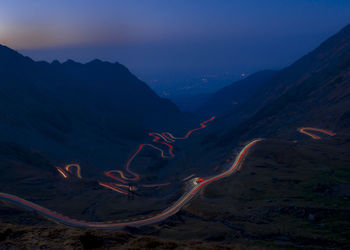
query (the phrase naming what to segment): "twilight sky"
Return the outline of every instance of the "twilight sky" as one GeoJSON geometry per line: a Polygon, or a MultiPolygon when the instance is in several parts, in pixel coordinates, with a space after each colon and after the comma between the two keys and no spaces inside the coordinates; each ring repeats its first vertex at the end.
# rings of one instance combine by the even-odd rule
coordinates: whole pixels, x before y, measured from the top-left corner
{"type": "Polygon", "coordinates": [[[111,61],[118,61],[142,78],[152,82],[152,79],[164,79],[171,83],[171,79],[191,77],[197,74],[235,75],[244,72],[250,73],[261,69],[270,68],[277,69],[287,65],[317,46],[321,42],[350,22],[350,0],[181,0],[37,0],[33,1],[23,0],[2,0],[0,4],[0,43],[8,46],[36,59],[52,61],[54,58],[63,61],[69,58],[83,62],[98,58],[111,61]]]}

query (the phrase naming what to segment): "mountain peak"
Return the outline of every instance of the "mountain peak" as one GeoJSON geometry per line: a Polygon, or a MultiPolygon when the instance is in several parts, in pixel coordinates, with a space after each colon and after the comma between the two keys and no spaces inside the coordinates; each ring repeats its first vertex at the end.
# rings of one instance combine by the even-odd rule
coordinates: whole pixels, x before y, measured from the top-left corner
{"type": "Polygon", "coordinates": [[[56,59],[52,61],[51,64],[54,65],[60,65],[61,63],[56,59]]]}
{"type": "Polygon", "coordinates": [[[17,66],[31,62],[33,62],[33,60],[28,57],[24,56],[16,51],[4,45],[0,45],[0,59],[1,67],[5,67],[7,68],[11,66],[9,65],[17,65],[17,66]]]}
{"type": "Polygon", "coordinates": [[[4,45],[0,44],[0,50],[13,50],[8,47],[4,45]]]}
{"type": "Polygon", "coordinates": [[[90,64],[99,64],[103,63],[103,61],[99,59],[95,59],[87,63],[90,64]]]}
{"type": "Polygon", "coordinates": [[[23,57],[23,56],[16,51],[4,45],[1,45],[0,43],[0,54],[1,56],[8,55],[19,55],[23,57]]]}
{"type": "Polygon", "coordinates": [[[80,63],[73,61],[75,60],[69,59],[67,60],[62,64],[74,65],[72,64],[80,64],[80,63]]]}

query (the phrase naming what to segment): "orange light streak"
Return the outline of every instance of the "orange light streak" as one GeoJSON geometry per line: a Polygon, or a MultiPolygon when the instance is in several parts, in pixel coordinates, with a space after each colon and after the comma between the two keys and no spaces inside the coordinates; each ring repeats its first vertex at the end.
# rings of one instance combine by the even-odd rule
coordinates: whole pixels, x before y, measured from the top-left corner
{"type": "Polygon", "coordinates": [[[307,135],[311,137],[316,140],[322,139],[317,135],[313,134],[305,130],[308,130],[324,133],[330,136],[332,136],[336,135],[336,134],[330,131],[316,128],[308,127],[302,127],[304,128],[299,128],[298,130],[299,132],[307,135]]]}
{"type": "Polygon", "coordinates": [[[82,179],[81,173],[81,169],[79,164],[69,164],[65,166],[65,170],[70,173],[72,174],[71,169],[72,167],[76,168],[76,174],[78,178],[82,179]]]}
{"type": "Polygon", "coordinates": [[[99,182],[99,186],[100,185],[104,187],[120,193],[126,195],[128,195],[128,192],[124,190],[111,185],[112,184],[103,183],[99,182]]]}

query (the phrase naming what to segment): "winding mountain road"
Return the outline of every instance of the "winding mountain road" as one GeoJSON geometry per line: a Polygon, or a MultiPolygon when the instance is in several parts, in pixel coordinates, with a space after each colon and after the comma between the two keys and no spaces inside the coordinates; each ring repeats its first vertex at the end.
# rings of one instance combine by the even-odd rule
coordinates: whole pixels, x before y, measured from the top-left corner
{"type": "MultiPolygon", "coordinates": [[[[99,186],[100,185],[106,188],[120,193],[125,195],[129,195],[129,190],[137,188],[130,182],[135,182],[140,180],[139,174],[131,170],[130,166],[134,160],[145,147],[149,147],[159,151],[161,153],[161,157],[165,159],[176,157],[173,153],[174,146],[170,144],[179,140],[188,139],[191,134],[195,131],[200,130],[206,127],[206,124],[214,120],[216,116],[210,117],[210,119],[200,123],[200,127],[193,129],[188,131],[184,137],[174,137],[171,133],[167,132],[160,133],[154,132],[147,134],[153,138],[152,142],[155,143],[160,144],[168,148],[168,153],[165,153],[163,149],[152,144],[148,143],[140,144],[138,148],[134,154],[129,158],[125,165],[125,173],[121,170],[116,169],[107,171],[104,174],[108,177],[113,179],[118,182],[109,183],[103,182],[99,182],[99,186]]],[[[81,168],[79,164],[67,164],[64,169],[57,167],[56,168],[60,175],[67,179],[68,179],[70,175],[73,175],[72,168],[76,169],[75,173],[77,178],[82,179],[81,168]]],[[[166,186],[172,184],[168,182],[166,183],[155,184],[151,184],[139,185],[142,187],[148,188],[166,186]]]]}
{"type": "MultiPolygon", "coordinates": [[[[229,169],[215,176],[203,179],[198,177],[190,179],[192,176],[185,178],[189,186],[187,191],[173,204],[171,206],[155,215],[132,218],[122,220],[98,222],[78,220],[73,218],[68,217],[29,201],[14,195],[0,192],[0,200],[4,200],[25,208],[31,210],[35,211],[44,216],[52,219],[60,223],[75,227],[85,228],[108,229],[119,229],[128,226],[138,227],[159,222],[175,214],[199,192],[204,187],[211,183],[226,177],[230,175],[239,169],[249,149],[264,139],[255,139],[246,145],[245,145],[236,157],[235,160],[229,169]]],[[[335,133],[326,130],[308,127],[298,128],[299,132],[307,135],[315,139],[321,139],[318,135],[313,134],[307,131],[321,132],[333,137],[335,133]]],[[[109,189],[114,189],[119,192],[126,192],[125,190],[118,188],[124,186],[123,184],[113,185],[99,183],[109,189]]],[[[178,139],[166,133],[162,135],[169,141],[178,139]]],[[[70,172],[70,167],[76,167],[77,175],[80,176],[80,168],[75,165],[71,165],[65,169],[70,172]]],[[[65,172],[60,168],[56,169],[67,179],[65,172]]],[[[206,127],[203,122],[200,127],[206,127]]],[[[182,138],[185,139],[187,135],[182,138]]]]}
{"type": "Polygon", "coordinates": [[[119,229],[128,226],[138,227],[159,222],[175,214],[199,192],[204,187],[213,182],[221,179],[230,175],[239,169],[239,167],[242,163],[249,149],[263,139],[255,139],[247,144],[236,157],[235,161],[228,170],[215,176],[206,179],[200,178],[194,178],[189,181],[190,186],[187,192],[179,198],[176,202],[166,209],[156,215],[125,219],[123,220],[99,222],[92,222],[74,219],[61,214],[24,199],[17,196],[5,193],[0,193],[0,200],[5,200],[30,210],[35,211],[44,216],[66,225],[83,228],[114,229],[119,229]]]}
{"type": "MultiPolygon", "coordinates": [[[[165,153],[163,149],[152,144],[147,143],[141,144],[137,150],[128,160],[125,166],[125,171],[128,175],[133,177],[129,177],[121,170],[110,170],[105,172],[106,176],[124,184],[130,184],[130,182],[135,182],[140,180],[139,174],[131,170],[130,167],[133,161],[146,146],[160,151],[162,158],[173,158],[174,156],[173,151],[174,147],[170,144],[176,142],[176,140],[181,140],[188,139],[191,134],[195,131],[201,130],[207,126],[206,124],[214,120],[216,116],[210,117],[210,119],[200,123],[200,127],[193,129],[189,130],[184,137],[174,137],[171,133],[167,132],[159,133],[154,132],[147,134],[155,139],[151,140],[154,143],[160,144],[168,148],[168,153],[165,153]],[[118,174],[119,176],[114,175],[118,174]]],[[[119,187],[117,183],[111,183],[99,182],[100,185],[113,191],[115,191],[125,195],[129,195],[129,192],[119,187]]],[[[169,185],[171,183],[163,183],[159,184],[141,185],[143,187],[157,187],[169,185]]],[[[61,175],[63,175],[61,171],[57,169],[61,175]]],[[[78,169],[78,174],[81,174],[78,169]]],[[[66,168],[67,172],[69,170],[66,168]]]]}

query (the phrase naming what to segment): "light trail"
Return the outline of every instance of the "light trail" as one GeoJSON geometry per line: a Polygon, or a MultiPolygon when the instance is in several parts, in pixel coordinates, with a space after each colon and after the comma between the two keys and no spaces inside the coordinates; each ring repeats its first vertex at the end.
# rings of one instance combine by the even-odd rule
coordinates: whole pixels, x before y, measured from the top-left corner
{"type": "Polygon", "coordinates": [[[167,132],[163,132],[162,135],[170,140],[177,140],[188,139],[189,136],[195,131],[202,129],[206,127],[206,123],[213,121],[215,118],[215,116],[212,117],[208,120],[205,121],[201,123],[199,128],[196,128],[189,131],[188,132],[184,137],[176,137],[171,134],[172,133],[167,132]]]}
{"type": "Polygon", "coordinates": [[[68,178],[68,176],[63,169],[62,169],[58,167],[56,167],[57,170],[64,178],[68,178]]]}
{"type": "Polygon", "coordinates": [[[129,178],[124,175],[123,171],[119,170],[110,170],[105,173],[105,175],[116,180],[125,184],[129,183],[131,181],[137,181],[139,178],[139,176],[137,175],[132,178],[129,178]],[[122,177],[120,178],[112,174],[115,173],[117,173],[122,177]]]}
{"type": "MultiPolygon", "coordinates": [[[[169,147],[169,153],[171,157],[175,157],[174,156],[173,152],[172,154],[173,146],[165,142],[159,141],[160,138],[165,139],[165,137],[163,136],[157,136],[156,134],[160,135],[157,133],[149,133],[150,136],[154,137],[154,138],[153,142],[160,143],[168,147],[169,147]]],[[[163,153],[165,152],[162,152],[162,157],[165,158],[163,153]]],[[[166,139],[166,141],[170,141],[168,140],[166,139]]]]}
{"type": "MultiPolygon", "coordinates": [[[[128,194],[128,192],[118,187],[124,187],[131,182],[137,182],[140,178],[139,174],[131,170],[130,167],[131,164],[144,147],[148,146],[156,150],[160,151],[162,158],[174,158],[173,150],[173,146],[169,143],[174,143],[178,139],[187,139],[193,132],[206,127],[206,124],[216,118],[214,116],[208,120],[201,123],[199,128],[193,129],[188,132],[183,138],[177,138],[168,132],[164,133],[159,133],[153,132],[148,135],[154,138],[151,142],[162,144],[168,148],[168,153],[166,154],[164,150],[152,144],[141,144],[137,150],[128,160],[125,166],[125,170],[130,177],[126,176],[122,170],[110,170],[105,172],[105,175],[123,184],[116,183],[110,184],[102,182],[99,182],[100,185],[111,190],[116,191],[123,194],[128,194]],[[117,173],[120,177],[116,176],[117,173]]],[[[78,178],[82,179],[81,172],[81,168],[79,164],[69,164],[65,166],[65,170],[72,175],[72,168],[76,168],[76,174],[78,178]]],[[[159,187],[163,186],[170,185],[170,183],[165,183],[161,184],[152,184],[142,185],[142,187],[148,188],[155,187],[159,187]]],[[[57,168],[58,172],[65,178],[68,178],[68,174],[61,168],[57,168]]]]}
{"type": "Polygon", "coordinates": [[[152,134],[157,136],[161,138],[166,142],[171,143],[175,142],[175,140],[171,139],[170,139],[167,137],[161,134],[157,133],[149,133],[150,137],[152,134]]]}
{"type": "Polygon", "coordinates": [[[100,185],[104,187],[123,194],[126,195],[130,194],[127,192],[129,191],[126,191],[120,188],[113,186],[115,185],[105,183],[99,182],[99,186],[100,185]]]}
{"type": "Polygon", "coordinates": [[[70,173],[72,174],[71,170],[72,166],[74,168],[76,168],[76,174],[78,178],[82,179],[81,173],[81,169],[79,164],[69,164],[65,166],[65,170],[70,173]]]}
{"type": "Polygon", "coordinates": [[[128,188],[131,186],[129,185],[120,184],[116,183],[113,183],[113,185],[119,187],[128,188]]]}
{"type": "Polygon", "coordinates": [[[164,150],[151,144],[141,144],[137,150],[128,160],[125,166],[125,170],[131,177],[127,177],[122,170],[110,170],[105,172],[105,175],[109,177],[122,183],[127,184],[130,182],[134,182],[139,180],[140,178],[139,174],[131,170],[130,169],[130,165],[145,146],[151,147],[161,152],[161,158],[174,158],[173,150],[173,146],[169,143],[174,143],[178,139],[186,139],[195,131],[205,128],[207,123],[215,119],[215,115],[208,120],[201,123],[199,128],[193,129],[188,132],[185,137],[179,138],[174,137],[171,133],[167,132],[159,133],[153,132],[148,135],[154,138],[151,142],[158,143],[164,145],[168,148],[168,155],[164,153],[164,150]],[[120,178],[114,175],[114,173],[119,174],[120,178]]]}
{"type": "MultiPolygon", "coordinates": [[[[105,172],[105,175],[116,180],[121,182],[125,184],[131,181],[138,181],[140,178],[139,174],[136,173],[130,170],[130,165],[134,159],[146,145],[160,151],[161,153],[161,157],[164,158],[169,158],[163,153],[165,152],[161,149],[151,144],[141,144],[139,147],[139,148],[134,154],[128,161],[125,168],[128,173],[134,177],[132,177],[130,178],[125,175],[123,171],[119,170],[112,170],[105,172]],[[121,178],[117,177],[118,176],[113,175],[113,173],[117,173],[119,174],[121,178]]],[[[173,146],[169,145],[171,150],[172,150],[173,146]]]]}
{"type": "Polygon", "coordinates": [[[196,174],[193,174],[187,177],[182,180],[184,182],[188,180],[196,174]]]}
{"type": "Polygon", "coordinates": [[[158,187],[167,186],[171,184],[170,182],[166,182],[168,183],[154,184],[145,184],[141,186],[147,188],[158,187]]]}
{"type": "Polygon", "coordinates": [[[161,152],[161,157],[164,158],[170,158],[174,157],[174,154],[172,153],[173,147],[172,145],[168,145],[169,147],[169,155],[171,156],[167,156],[162,149],[159,148],[151,144],[143,144],[144,146],[148,146],[153,148],[161,152]]]}
{"type": "Polygon", "coordinates": [[[320,136],[313,134],[307,131],[308,130],[324,133],[330,136],[332,136],[336,135],[336,134],[330,131],[316,128],[308,127],[303,127],[298,129],[299,132],[307,135],[311,137],[316,140],[322,139],[320,137],[320,136]]]}
{"type": "MultiPolygon", "coordinates": [[[[240,151],[231,167],[226,171],[220,174],[207,179],[197,178],[198,179],[192,188],[177,200],[172,206],[153,216],[146,216],[134,218],[114,221],[96,222],[91,222],[74,219],[55,212],[31,202],[14,195],[4,193],[0,193],[0,199],[8,201],[23,207],[37,212],[60,223],[75,227],[85,228],[106,229],[119,229],[128,226],[132,226],[137,227],[151,224],[159,222],[175,214],[188,202],[203,188],[207,185],[230,175],[238,170],[247,153],[247,151],[262,139],[255,139],[249,143],[240,151]]],[[[126,191],[105,183],[101,183],[99,184],[117,192],[126,192],[126,191]]]]}

